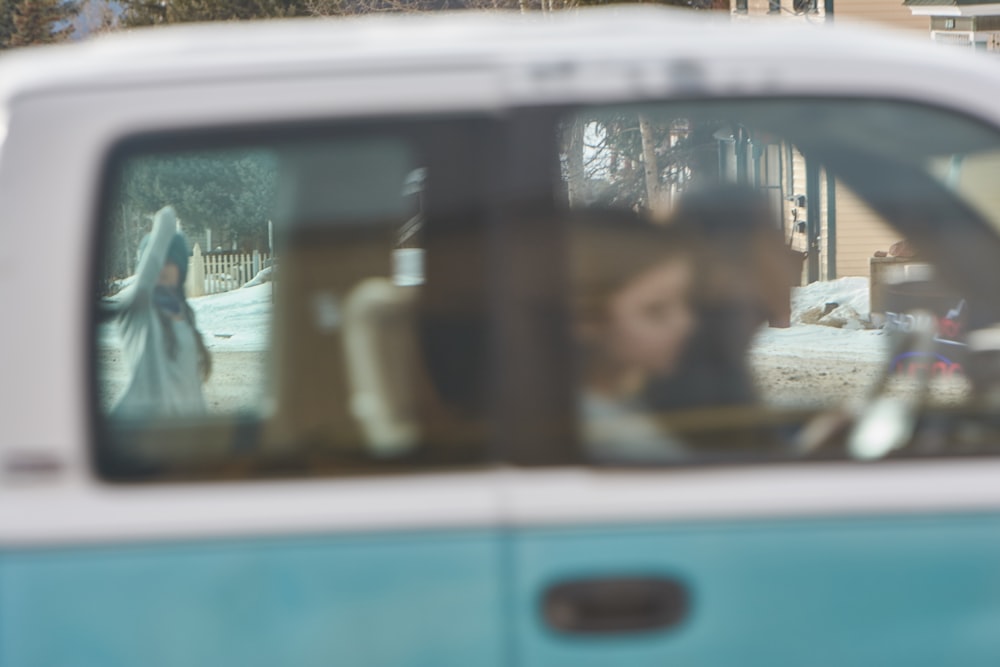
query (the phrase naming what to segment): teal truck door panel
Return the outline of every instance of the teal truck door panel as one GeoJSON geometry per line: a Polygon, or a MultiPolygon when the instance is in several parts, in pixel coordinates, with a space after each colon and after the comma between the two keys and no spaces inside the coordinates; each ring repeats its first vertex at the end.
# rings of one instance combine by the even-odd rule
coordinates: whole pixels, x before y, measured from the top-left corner
{"type": "Polygon", "coordinates": [[[1000,576],[995,565],[1000,554],[1000,514],[796,520],[709,522],[531,528],[518,532],[513,551],[515,555],[518,647],[525,666],[632,664],[742,665],[993,665],[1000,659],[1000,639],[994,631],[1000,618],[1000,576]],[[655,617],[662,600],[607,594],[605,600],[571,601],[561,614],[577,613],[605,621],[619,616],[618,630],[568,631],[556,628],[545,606],[546,597],[558,583],[627,579],[677,582],[687,597],[675,623],[652,629],[638,629],[646,617],[655,617]]]}
{"type": "Polygon", "coordinates": [[[744,98],[661,101],[571,108],[554,126],[568,167],[559,172],[567,213],[554,242],[566,250],[549,306],[565,316],[561,334],[525,343],[540,360],[571,356],[562,390],[552,389],[539,437],[550,455],[543,470],[519,471],[508,480],[516,651],[525,667],[605,665],[918,666],[1000,664],[1000,508],[997,405],[1000,394],[997,206],[995,190],[1000,140],[994,123],[925,102],[875,99],[870,92],[796,100],[764,94],[744,98]]]}
{"type": "Polygon", "coordinates": [[[315,537],[301,537],[5,551],[0,557],[0,663],[6,667],[42,665],[306,665],[504,665],[497,539],[491,530],[435,531],[315,537]]]}

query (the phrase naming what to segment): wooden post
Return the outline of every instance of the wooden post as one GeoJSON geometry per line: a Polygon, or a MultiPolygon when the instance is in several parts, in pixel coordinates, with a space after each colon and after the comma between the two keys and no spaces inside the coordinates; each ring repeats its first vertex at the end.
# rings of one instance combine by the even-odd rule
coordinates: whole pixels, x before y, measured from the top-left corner
{"type": "Polygon", "coordinates": [[[571,122],[564,132],[564,144],[567,156],[567,190],[568,202],[571,208],[582,205],[585,192],[584,142],[585,126],[582,120],[578,119],[571,122]]]}
{"type": "Polygon", "coordinates": [[[206,293],[212,294],[216,292],[216,271],[217,255],[215,254],[210,254],[206,256],[206,272],[207,276],[206,285],[206,293]]]}
{"type": "Polygon", "coordinates": [[[194,297],[204,296],[205,292],[205,271],[204,258],[200,246],[196,243],[193,248],[189,263],[185,288],[189,296],[194,297]]]}
{"type": "Polygon", "coordinates": [[[639,123],[647,198],[647,210],[656,213],[660,208],[659,172],[655,150],[655,141],[651,124],[645,115],[639,114],[639,123]]]}

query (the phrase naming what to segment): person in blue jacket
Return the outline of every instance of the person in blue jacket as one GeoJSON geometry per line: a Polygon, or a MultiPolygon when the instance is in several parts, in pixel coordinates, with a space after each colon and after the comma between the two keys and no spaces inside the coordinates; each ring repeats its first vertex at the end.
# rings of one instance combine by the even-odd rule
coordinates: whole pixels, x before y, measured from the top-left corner
{"type": "Polygon", "coordinates": [[[185,296],[184,287],[190,252],[185,238],[177,229],[177,218],[173,208],[167,205],[155,214],[151,232],[140,242],[138,263],[134,281],[116,299],[116,312],[124,358],[129,368],[130,378],[124,391],[112,408],[112,415],[119,418],[186,417],[204,414],[206,408],[202,388],[211,371],[211,357],[197,328],[194,314],[185,296]]]}

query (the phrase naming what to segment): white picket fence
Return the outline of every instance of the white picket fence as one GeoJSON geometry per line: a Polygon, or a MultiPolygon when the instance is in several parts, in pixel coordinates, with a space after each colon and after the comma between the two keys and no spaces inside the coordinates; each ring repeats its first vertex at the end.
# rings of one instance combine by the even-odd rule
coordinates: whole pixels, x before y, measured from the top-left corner
{"type": "Polygon", "coordinates": [[[256,251],[252,253],[219,252],[203,253],[199,245],[195,244],[189,263],[189,267],[185,286],[188,296],[194,297],[220,293],[239,288],[254,277],[262,269],[270,264],[270,255],[256,251]]]}

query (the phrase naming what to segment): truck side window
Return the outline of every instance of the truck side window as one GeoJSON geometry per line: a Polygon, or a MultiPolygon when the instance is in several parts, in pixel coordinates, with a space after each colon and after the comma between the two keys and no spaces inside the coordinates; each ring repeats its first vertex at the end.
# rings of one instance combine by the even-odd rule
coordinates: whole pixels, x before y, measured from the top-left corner
{"type": "Polygon", "coordinates": [[[281,475],[354,474],[372,471],[476,464],[483,460],[481,352],[485,337],[481,290],[482,229],[474,211],[458,209],[479,186],[476,166],[460,151],[474,149],[461,123],[390,131],[281,130],[269,141],[219,136],[206,147],[204,138],[126,142],[110,161],[103,220],[94,349],[96,456],[100,472],[112,479],[172,479],[281,475]]]}
{"type": "Polygon", "coordinates": [[[1000,139],[996,130],[946,112],[889,102],[773,100],[585,108],[563,118],[559,127],[561,194],[567,213],[569,335],[577,355],[576,393],[581,455],[589,461],[612,464],[677,464],[828,457],[864,459],[906,456],[996,453],[991,405],[1000,383],[996,363],[1000,301],[985,285],[993,282],[1000,250],[991,229],[1000,219],[995,187],[1000,139]]]}

